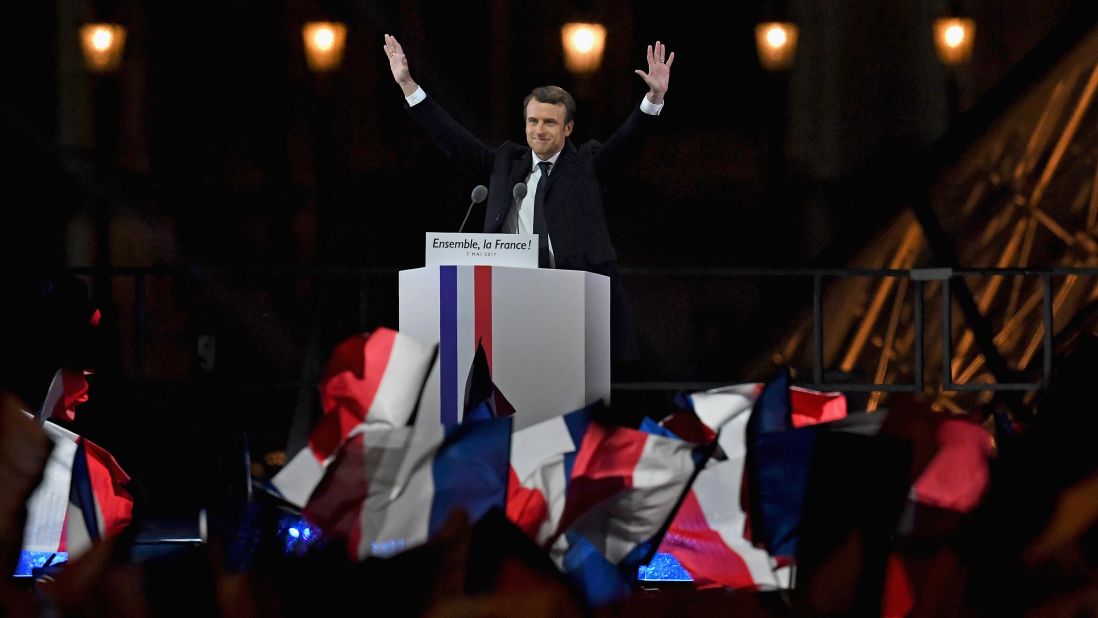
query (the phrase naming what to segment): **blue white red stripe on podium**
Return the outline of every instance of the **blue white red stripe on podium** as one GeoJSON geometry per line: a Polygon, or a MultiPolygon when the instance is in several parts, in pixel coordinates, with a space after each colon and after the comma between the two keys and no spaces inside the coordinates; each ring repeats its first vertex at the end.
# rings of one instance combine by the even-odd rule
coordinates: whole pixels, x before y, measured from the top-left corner
{"type": "Polygon", "coordinates": [[[463,376],[460,370],[471,366],[478,343],[483,347],[491,369],[493,354],[492,338],[493,298],[492,289],[493,269],[489,266],[477,266],[470,268],[460,268],[456,266],[442,266],[439,270],[439,343],[441,418],[442,423],[455,423],[461,420],[463,405],[463,376]]]}

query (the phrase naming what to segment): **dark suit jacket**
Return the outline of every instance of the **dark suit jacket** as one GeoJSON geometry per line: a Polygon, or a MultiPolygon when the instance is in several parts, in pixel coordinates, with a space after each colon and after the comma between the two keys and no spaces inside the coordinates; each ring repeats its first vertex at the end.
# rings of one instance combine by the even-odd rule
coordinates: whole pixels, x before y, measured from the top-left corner
{"type": "MultiPolygon", "coordinates": [[[[636,344],[622,287],[616,270],[616,253],[611,242],[604,214],[602,184],[622,167],[639,148],[656,123],[656,116],[643,113],[637,106],[625,122],[604,144],[591,139],[577,147],[568,139],[548,179],[544,204],[544,213],[557,267],[593,272],[611,277],[612,356],[617,360],[631,360],[637,356],[636,344]]],[[[515,184],[524,182],[532,167],[531,148],[509,141],[492,150],[469,132],[429,97],[409,109],[410,113],[454,164],[475,177],[489,176],[484,232],[499,233],[513,202],[512,191],[515,184]]]]}

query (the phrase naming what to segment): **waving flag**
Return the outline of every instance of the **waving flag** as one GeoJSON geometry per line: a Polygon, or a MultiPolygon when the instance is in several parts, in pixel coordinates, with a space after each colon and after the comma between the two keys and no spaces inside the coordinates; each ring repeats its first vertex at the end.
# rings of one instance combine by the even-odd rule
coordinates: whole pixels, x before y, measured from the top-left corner
{"type": "Polygon", "coordinates": [[[698,467],[708,454],[702,446],[630,428],[609,426],[592,419],[594,405],[516,432],[512,454],[512,482],[508,497],[508,516],[545,548],[593,604],[599,605],[621,597],[640,564],[648,560],[698,467]]]}
{"type": "Polygon", "coordinates": [[[342,342],[335,350],[318,387],[324,413],[310,435],[307,447],[295,455],[272,480],[272,485],[291,503],[302,507],[324,474],[324,470],[339,446],[356,426],[362,423],[373,426],[398,427],[406,425],[414,412],[417,399],[435,356],[435,347],[423,345],[414,339],[381,327],[371,334],[356,335],[342,342]]]}
{"type": "Polygon", "coordinates": [[[915,501],[932,506],[964,513],[972,511],[982,498],[989,482],[989,459],[992,447],[991,435],[980,425],[963,419],[946,419],[939,425],[936,435],[939,448],[930,462],[917,479],[912,489],[912,496],[915,501]]]}
{"type": "Polygon", "coordinates": [[[724,456],[723,460],[711,459],[699,474],[666,534],[658,551],[672,556],[692,577],[696,587],[724,586],[731,588],[773,588],[779,585],[768,554],[752,545],[744,536],[747,518],[740,501],[746,452],[745,431],[752,407],[762,388],[763,384],[749,383],[689,395],[686,403],[690,409],[665,420],[663,425],[667,426],[693,415],[711,429],[719,431],[718,443],[724,456]]]}
{"type": "Polygon", "coordinates": [[[44,471],[42,480],[38,487],[28,500],[27,507],[28,515],[24,533],[24,549],[33,552],[56,552],[63,543],[63,529],[71,491],[73,467],[77,452],[78,435],[51,422],[45,422],[42,426],[54,444],[44,471]]]}
{"type": "Polygon", "coordinates": [[[814,426],[843,419],[847,415],[845,396],[841,393],[824,393],[793,387],[788,369],[783,367],[777,376],[765,385],[754,406],[746,428],[747,455],[746,460],[746,474],[748,478],[747,500],[750,516],[750,535],[753,542],[766,548],[770,555],[784,563],[795,559],[802,512],[816,440],[814,426]]]}
{"type": "Polygon", "coordinates": [[[75,557],[87,552],[94,543],[119,533],[131,522],[134,500],[126,485],[130,479],[109,452],[92,442],[81,437],[78,442],[73,467],[69,502],[60,549],[75,557]]]}
{"type": "Polygon", "coordinates": [[[319,461],[329,456],[354,426],[360,423],[378,423],[393,427],[406,425],[410,418],[427,372],[434,358],[434,347],[422,344],[412,338],[386,328],[380,328],[372,333],[351,336],[336,347],[318,386],[324,415],[310,435],[309,445],[319,461]]]}
{"type": "Polygon", "coordinates": [[[92,442],[51,422],[42,425],[55,444],[42,482],[28,502],[28,517],[24,538],[24,550],[32,552],[68,552],[71,557],[79,556],[88,550],[94,542],[123,530],[132,520],[133,497],[125,487],[130,479],[109,452],[92,442]]]}
{"type": "MultiPolygon", "coordinates": [[[[577,447],[564,417],[556,417],[515,432],[512,438],[512,448],[510,458],[510,478],[506,510],[508,518],[529,536],[540,543],[544,543],[557,529],[563,510],[568,480],[565,459],[566,455],[574,453],[577,447]]],[[[571,414],[590,414],[587,408],[571,414]]]]}
{"type": "Polygon", "coordinates": [[[455,509],[464,509],[473,522],[493,507],[503,507],[506,499],[511,428],[510,418],[447,426],[431,423],[419,426],[394,428],[360,425],[338,451],[320,483],[308,498],[303,511],[329,538],[344,539],[350,557],[386,556],[423,543],[440,527],[455,509]]]}

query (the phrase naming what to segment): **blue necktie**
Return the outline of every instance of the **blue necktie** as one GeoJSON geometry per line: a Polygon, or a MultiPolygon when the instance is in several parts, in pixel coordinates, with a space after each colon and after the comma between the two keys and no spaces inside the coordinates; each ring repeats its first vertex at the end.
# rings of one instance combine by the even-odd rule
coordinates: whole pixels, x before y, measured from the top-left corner
{"type": "Polygon", "coordinates": [[[539,235],[539,267],[546,268],[551,267],[550,255],[548,244],[548,231],[543,206],[547,189],[548,179],[552,162],[542,161],[537,164],[541,171],[541,176],[536,187],[534,203],[533,232],[539,235]]]}

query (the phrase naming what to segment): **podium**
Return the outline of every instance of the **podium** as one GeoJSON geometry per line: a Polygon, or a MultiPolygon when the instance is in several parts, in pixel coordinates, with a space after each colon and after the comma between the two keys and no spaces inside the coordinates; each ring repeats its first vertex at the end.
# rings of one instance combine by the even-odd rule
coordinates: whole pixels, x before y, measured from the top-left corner
{"type": "Polygon", "coordinates": [[[578,271],[483,265],[436,265],[399,272],[399,330],[424,342],[439,344],[439,358],[428,379],[417,413],[417,421],[458,422],[462,418],[466,384],[478,343],[484,347],[495,386],[514,407],[516,430],[580,408],[600,399],[610,402],[610,336],[609,279],[605,276],[578,271]]]}

